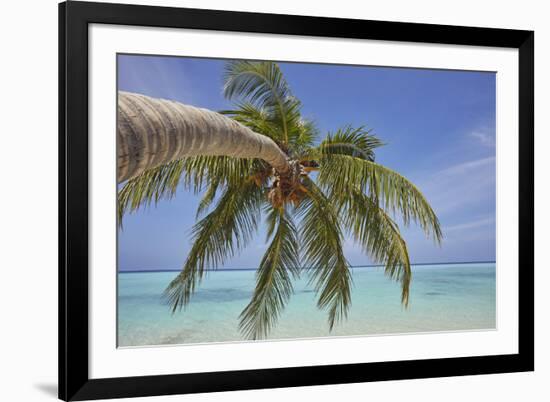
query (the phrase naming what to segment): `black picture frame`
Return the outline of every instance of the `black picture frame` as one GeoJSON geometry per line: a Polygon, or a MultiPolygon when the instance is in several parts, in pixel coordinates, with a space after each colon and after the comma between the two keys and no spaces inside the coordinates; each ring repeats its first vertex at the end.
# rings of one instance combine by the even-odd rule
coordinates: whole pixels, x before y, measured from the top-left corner
{"type": "Polygon", "coordinates": [[[436,377],[528,371],[534,370],[534,32],[517,30],[298,16],[266,14],[71,1],[59,4],[59,398],[65,400],[81,400],[222,391],[436,377]],[[519,219],[519,342],[517,354],[302,367],[99,379],[89,379],[88,320],[88,172],[88,26],[92,23],[297,35],[515,48],[519,50],[519,219]]]}

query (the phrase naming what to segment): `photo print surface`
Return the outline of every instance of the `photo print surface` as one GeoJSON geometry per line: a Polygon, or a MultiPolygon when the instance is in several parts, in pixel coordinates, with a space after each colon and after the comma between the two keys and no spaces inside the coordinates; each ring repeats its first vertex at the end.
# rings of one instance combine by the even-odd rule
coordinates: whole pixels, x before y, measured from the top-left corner
{"type": "Polygon", "coordinates": [[[117,55],[117,136],[118,268],[117,342],[119,347],[293,339],[344,336],[375,336],[443,331],[495,330],[496,326],[496,77],[494,72],[465,71],[121,54],[117,55]]]}

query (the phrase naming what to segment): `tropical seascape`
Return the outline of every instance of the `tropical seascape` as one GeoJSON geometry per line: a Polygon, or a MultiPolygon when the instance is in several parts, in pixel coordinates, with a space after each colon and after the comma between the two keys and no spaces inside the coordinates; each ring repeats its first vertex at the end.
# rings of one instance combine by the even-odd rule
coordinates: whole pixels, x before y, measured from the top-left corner
{"type": "Polygon", "coordinates": [[[492,330],[496,328],[496,73],[488,71],[465,71],[206,58],[119,54],[117,58],[117,284],[117,346],[130,347],[356,336],[374,336],[451,331],[492,330]]]}
{"type": "MultiPolygon", "coordinates": [[[[381,335],[443,331],[488,330],[496,328],[496,276],[495,263],[467,263],[463,264],[419,265],[413,266],[414,281],[411,285],[411,304],[405,309],[400,302],[400,285],[384,276],[383,269],[376,267],[364,267],[352,268],[354,284],[352,293],[353,303],[348,319],[329,333],[326,323],[326,314],[316,308],[315,292],[305,278],[294,283],[295,292],[278,323],[267,339],[312,338],[334,336],[381,335]]],[[[220,270],[210,272],[194,295],[192,303],[181,313],[172,314],[160,297],[166,285],[178,272],[119,272],[118,277],[119,296],[118,313],[118,347],[184,344],[243,341],[238,327],[239,315],[248,302],[254,289],[255,270],[220,270]]]]}

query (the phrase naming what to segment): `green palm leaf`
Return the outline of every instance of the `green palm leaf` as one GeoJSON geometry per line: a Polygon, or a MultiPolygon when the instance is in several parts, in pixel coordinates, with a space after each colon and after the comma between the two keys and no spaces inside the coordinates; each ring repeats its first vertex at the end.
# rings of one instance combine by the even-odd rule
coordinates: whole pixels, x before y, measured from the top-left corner
{"type": "Polygon", "coordinates": [[[179,184],[180,178],[183,172],[183,165],[182,161],[175,161],[155,168],[147,170],[140,175],[127,181],[123,187],[118,191],[117,200],[118,223],[122,226],[122,218],[127,211],[134,211],[143,206],[149,205],[153,202],[157,203],[160,199],[173,197],[179,184]]]}
{"type": "Polygon", "coordinates": [[[384,144],[375,136],[371,134],[371,130],[365,130],[364,127],[355,128],[347,126],[338,130],[333,134],[329,133],[326,139],[320,144],[319,149],[322,155],[327,155],[338,154],[347,155],[366,160],[374,161],[375,157],[374,150],[384,144]]]}
{"type": "Polygon", "coordinates": [[[263,134],[271,138],[277,142],[281,140],[281,132],[279,122],[275,120],[272,114],[270,114],[266,108],[260,108],[249,102],[237,103],[237,108],[232,110],[226,110],[220,111],[220,113],[232,117],[233,119],[246,126],[255,132],[263,134]]]}
{"type": "Polygon", "coordinates": [[[292,280],[298,276],[299,270],[299,262],[298,239],[297,231],[289,215],[282,209],[271,209],[268,218],[269,225],[268,230],[268,236],[273,238],[261,262],[256,275],[256,287],[252,298],[250,302],[240,315],[240,328],[247,338],[254,339],[264,338],[275,324],[293,291],[292,280]]]}
{"type": "Polygon", "coordinates": [[[186,305],[199,282],[208,268],[216,268],[239,250],[246,246],[257,229],[257,224],[260,218],[261,206],[266,200],[262,190],[254,182],[245,180],[239,185],[229,185],[221,196],[215,208],[207,215],[196,223],[193,229],[193,244],[181,272],[169,285],[164,294],[173,311],[186,305]]]}
{"type": "Polygon", "coordinates": [[[293,113],[287,113],[287,117],[285,121],[289,122],[287,129],[288,133],[288,144],[284,144],[283,131],[280,122],[280,116],[269,112],[267,108],[260,108],[249,102],[239,102],[236,109],[219,111],[222,114],[227,115],[256,132],[263,134],[271,138],[292,156],[299,155],[307,150],[311,148],[318,133],[317,127],[312,121],[304,119],[299,116],[299,110],[293,110],[299,108],[299,104],[295,104],[291,109],[293,113]]]}
{"type": "Polygon", "coordinates": [[[299,212],[301,219],[300,231],[303,256],[309,268],[311,280],[315,285],[315,289],[318,295],[318,307],[322,309],[328,309],[329,315],[328,319],[330,329],[346,317],[351,303],[351,294],[352,280],[349,265],[344,255],[342,247],[342,234],[335,205],[331,203],[312,180],[305,178],[304,184],[308,191],[309,198],[305,200],[300,207],[299,212]]]}
{"type": "Polygon", "coordinates": [[[325,139],[317,147],[308,147],[305,152],[301,153],[299,157],[300,161],[313,161],[317,162],[332,155],[346,155],[371,161],[375,160],[375,149],[384,145],[375,135],[371,134],[371,130],[367,130],[363,127],[355,128],[351,126],[346,126],[339,129],[334,133],[329,133],[325,139]]]}
{"type": "Polygon", "coordinates": [[[419,224],[427,236],[432,236],[436,242],[441,242],[442,234],[438,218],[422,193],[406,178],[394,171],[377,163],[348,155],[336,154],[324,156],[321,160],[318,178],[321,187],[329,193],[331,198],[338,200],[346,197],[350,192],[357,191],[367,194],[385,210],[390,211],[394,214],[399,214],[405,225],[409,225],[411,220],[419,224]]]}
{"type": "Polygon", "coordinates": [[[237,158],[222,156],[197,156],[171,162],[146,171],[140,175],[127,181],[118,193],[118,216],[120,225],[125,213],[135,211],[141,207],[156,203],[162,199],[168,199],[174,196],[180,183],[187,189],[191,189],[197,193],[202,190],[206,184],[209,188],[202,203],[201,212],[213,201],[208,202],[208,198],[215,195],[215,187],[222,185],[234,185],[242,182],[244,178],[250,177],[262,171],[270,170],[269,166],[262,160],[237,158]]]}
{"type": "Polygon", "coordinates": [[[229,99],[240,98],[247,101],[269,114],[272,121],[276,121],[280,129],[279,137],[274,139],[286,144],[293,133],[292,129],[300,120],[300,101],[294,97],[278,65],[272,62],[240,61],[227,62],[224,73],[224,95],[229,99]]]}
{"type": "Polygon", "coordinates": [[[314,122],[306,119],[300,119],[295,125],[293,129],[293,135],[291,136],[289,145],[290,153],[294,158],[301,159],[303,155],[308,155],[309,151],[312,147],[319,132],[314,122]]]}
{"type": "Polygon", "coordinates": [[[401,282],[402,288],[402,303],[406,306],[409,300],[409,287],[412,275],[408,251],[405,240],[401,236],[398,226],[383,209],[369,197],[359,191],[352,191],[345,196],[345,201],[339,203],[343,224],[353,235],[355,240],[359,243],[374,262],[385,264],[385,273],[390,277],[401,282]]]}
{"type": "Polygon", "coordinates": [[[216,178],[212,178],[205,192],[198,205],[196,213],[197,220],[202,214],[206,212],[216,197],[217,191],[220,185],[220,181],[216,178]]]}

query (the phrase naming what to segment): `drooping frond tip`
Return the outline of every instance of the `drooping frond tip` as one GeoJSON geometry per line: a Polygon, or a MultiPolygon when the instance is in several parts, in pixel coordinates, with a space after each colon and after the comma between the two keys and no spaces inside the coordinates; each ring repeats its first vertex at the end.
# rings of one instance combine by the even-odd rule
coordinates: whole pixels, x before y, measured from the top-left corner
{"type": "Polygon", "coordinates": [[[399,217],[407,227],[413,221],[419,224],[426,234],[431,237],[439,244],[442,239],[442,233],[438,217],[424,196],[415,185],[398,173],[380,164],[348,155],[334,154],[323,158],[318,178],[320,185],[337,200],[342,200],[355,191],[359,191],[367,195],[385,210],[399,217]]]}
{"type": "Polygon", "coordinates": [[[237,251],[245,247],[256,232],[262,204],[266,202],[262,191],[252,182],[244,180],[240,185],[228,186],[211,212],[196,223],[193,229],[193,244],[181,272],[170,284],[166,290],[164,296],[171,306],[173,310],[180,309],[188,303],[192,294],[208,268],[216,268],[233,255],[237,251]]]}
{"type": "Polygon", "coordinates": [[[273,327],[293,292],[292,280],[298,276],[299,268],[298,233],[288,213],[283,210],[272,209],[269,214],[269,227],[268,231],[273,238],[259,266],[256,276],[256,285],[252,299],[240,315],[239,329],[250,339],[258,339],[265,338],[273,327]]]}
{"type": "Polygon", "coordinates": [[[329,315],[328,319],[330,331],[339,322],[346,318],[351,304],[351,295],[352,279],[349,264],[344,255],[342,241],[342,233],[335,204],[331,204],[321,190],[311,179],[304,180],[309,196],[302,204],[299,209],[299,215],[301,219],[300,231],[304,258],[306,265],[312,267],[309,269],[311,281],[315,286],[318,297],[318,308],[327,309],[329,315]]]}

